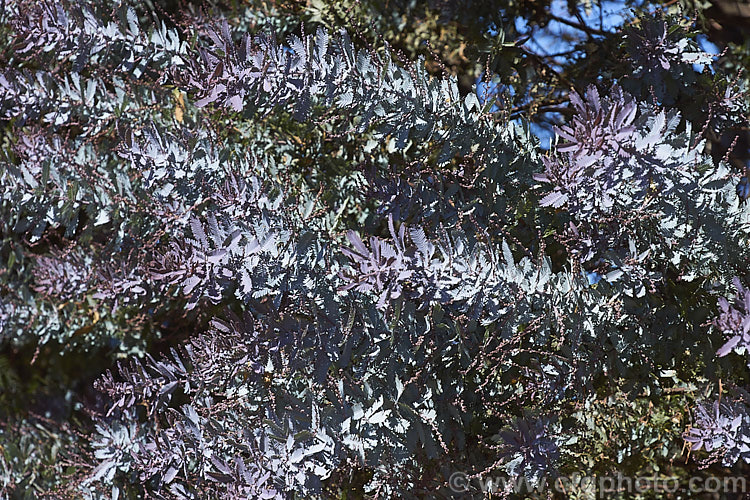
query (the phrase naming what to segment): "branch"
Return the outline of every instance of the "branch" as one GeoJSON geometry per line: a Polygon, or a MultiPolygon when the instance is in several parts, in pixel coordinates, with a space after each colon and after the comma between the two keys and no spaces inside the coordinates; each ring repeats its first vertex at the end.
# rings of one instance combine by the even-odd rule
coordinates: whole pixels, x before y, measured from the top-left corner
{"type": "MultiPolygon", "coordinates": [[[[572,110],[566,106],[558,106],[569,101],[565,100],[560,100],[554,100],[547,103],[539,104],[536,109],[535,115],[538,115],[542,113],[551,113],[555,112],[565,114],[569,114],[572,110]]],[[[528,103],[511,110],[510,119],[518,118],[520,116],[530,109],[533,103],[528,103]]]]}
{"type": "Polygon", "coordinates": [[[595,35],[604,36],[612,33],[599,29],[593,28],[581,23],[580,23],[560,17],[553,14],[549,14],[551,19],[574,28],[578,30],[582,31],[591,35],[595,35]]]}

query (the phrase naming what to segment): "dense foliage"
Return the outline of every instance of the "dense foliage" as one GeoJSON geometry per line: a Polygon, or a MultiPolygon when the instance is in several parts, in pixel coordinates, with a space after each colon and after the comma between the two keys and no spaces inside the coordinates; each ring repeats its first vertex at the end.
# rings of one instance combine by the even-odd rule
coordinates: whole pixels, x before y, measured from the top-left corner
{"type": "Polygon", "coordinates": [[[482,479],[498,474],[550,482],[569,473],[651,475],[679,478],[746,475],[750,461],[750,304],[747,143],[746,46],[728,43],[720,56],[703,49],[712,11],[707,6],[624,4],[618,25],[605,28],[605,5],[474,1],[164,3],[9,0],[0,19],[0,492],[10,498],[422,498],[483,495],[482,479]],[[564,52],[544,51],[555,26],[568,28],[564,52]],[[472,480],[465,491],[451,490],[450,476],[464,471],[472,480]]]}

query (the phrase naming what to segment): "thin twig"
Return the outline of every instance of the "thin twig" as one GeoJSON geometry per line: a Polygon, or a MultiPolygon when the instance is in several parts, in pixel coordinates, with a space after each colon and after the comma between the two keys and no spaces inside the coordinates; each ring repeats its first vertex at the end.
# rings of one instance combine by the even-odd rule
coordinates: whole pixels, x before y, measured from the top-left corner
{"type": "Polygon", "coordinates": [[[550,18],[556,21],[569,26],[586,33],[591,35],[595,35],[602,36],[611,34],[611,32],[604,31],[599,29],[593,28],[589,26],[551,14],[550,13],[550,18]]]}

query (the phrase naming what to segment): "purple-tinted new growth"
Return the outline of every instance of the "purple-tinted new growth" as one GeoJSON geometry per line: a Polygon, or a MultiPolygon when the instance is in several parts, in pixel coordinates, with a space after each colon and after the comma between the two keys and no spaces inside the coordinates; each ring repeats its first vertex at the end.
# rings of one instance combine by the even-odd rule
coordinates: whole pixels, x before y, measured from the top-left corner
{"type": "Polygon", "coordinates": [[[750,417],[747,413],[747,407],[740,402],[723,402],[715,401],[709,409],[704,403],[697,406],[694,426],[687,431],[684,436],[685,441],[691,444],[691,451],[697,451],[702,448],[709,452],[714,452],[708,462],[718,461],[719,452],[723,451],[722,464],[726,466],[731,466],[740,458],[746,462],[750,463],[750,417]]]}
{"type": "Polygon", "coordinates": [[[509,473],[514,476],[523,476],[533,481],[537,481],[550,472],[555,470],[554,464],[559,458],[559,447],[553,436],[550,435],[547,422],[542,419],[531,420],[527,418],[517,419],[515,428],[501,432],[499,436],[504,446],[503,454],[512,458],[506,465],[509,473]]]}
{"type": "MultiPolygon", "coordinates": [[[[609,152],[620,152],[622,142],[630,138],[635,130],[633,123],[637,110],[636,102],[618,86],[613,86],[611,97],[601,99],[595,86],[591,85],[586,90],[585,101],[575,92],[571,94],[571,101],[577,113],[569,124],[554,128],[557,134],[567,142],[558,147],[558,151],[571,153],[577,164],[584,167],[603,157],[609,152]]],[[[622,154],[629,156],[625,150],[622,154]]]]}
{"type": "Polygon", "coordinates": [[[652,75],[661,75],[660,70],[668,71],[675,65],[701,64],[710,64],[710,55],[692,48],[688,38],[680,37],[678,33],[670,34],[666,20],[654,20],[643,24],[642,29],[626,29],[629,45],[629,53],[640,67],[633,76],[647,78],[652,75]]]}
{"type": "Polygon", "coordinates": [[[545,172],[534,176],[536,180],[555,184],[557,187],[540,201],[540,205],[558,207],[568,202],[575,192],[595,179],[599,179],[605,189],[603,193],[604,198],[609,198],[606,188],[611,189],[615,179],[613,175],[613,164],[623,158],[629,158],[631,153],[626,146],[632,141],[635,130],[633,123],[638,109],[635,101],[618,86],[614,86],[609,97],[601,98],[596,87],[590,84],[583,98],[575,92],[571,93],[571,101],[576,113],[567,125],[555,128],[556,133],[566,142],[557,148],[559,152],[564,153],[567,161],[560,161],[554,158],[544,158],[545,172]]]}
{"type": "Polygon", "coordinates": [[[340,290],[348,290],[355,288],[359,291],[374,291],[379,294],[378,308],[386,308],[389,299],[401,297],[402,288],[401,283],[414,273],[409,267],[408,258],[405,253],[405,225],[401,226],[397,235],[393,223],[393,218],[389,216],[389,228],[395,247],[374,236],[370,238],[370,245],[373,251],[369,251],[355,231],[348,231],[347,236],[354,249],[342,248],[342,252],[351,260],[353,265],[339,275],[346,283],[340,290]]]}
{"type": "Polygon", "coordinates": [[[725,356],[733,350],[740,354],[744,354],[750,346],[750,291],[744,288],[738,278],[734,278],[733,282],[737,290],[737,294],[732,305],[726,298],[720,298],[718,304],[721,310],[721,314],[713,322],[722,332],[731,336],[727,342],[717,351],[717,355],[721,357],[725,356]]]}

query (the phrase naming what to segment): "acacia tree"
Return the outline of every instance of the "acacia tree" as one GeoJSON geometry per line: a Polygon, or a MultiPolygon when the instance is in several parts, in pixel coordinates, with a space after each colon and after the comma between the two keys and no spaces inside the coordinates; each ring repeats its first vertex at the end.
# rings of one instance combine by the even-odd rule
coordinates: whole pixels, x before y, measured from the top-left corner
{"type": "Polygon", "coordinates": [[[501,473],[539,483],[577,472],[678,476],[741,474],[750,460],[746,353],[748,342],[746,178],[737,166],[744,156],[726,135],[746,127],[745,77],[726,70],[742,59],[739,49],[715,56],[701,49],[697,21],[643,4],[614,28],[590,12],[502,2],[428,3],[333,2],[170,5],[11,1],[4,8],[0,108],[2,124],[0,317],[2,410],[0,469],[3,492],[13,496],[205,498],[347,497],[425,497],[482,494],[482,479],[501,473]],[[564,54],[542,54],[530,44],[557,23],[582,35],[564,54]],[[472,478],[458,489],[449,479],[457,471],[472,478]],[[548,148],[533,134],[555,134],[548,148]]]}

